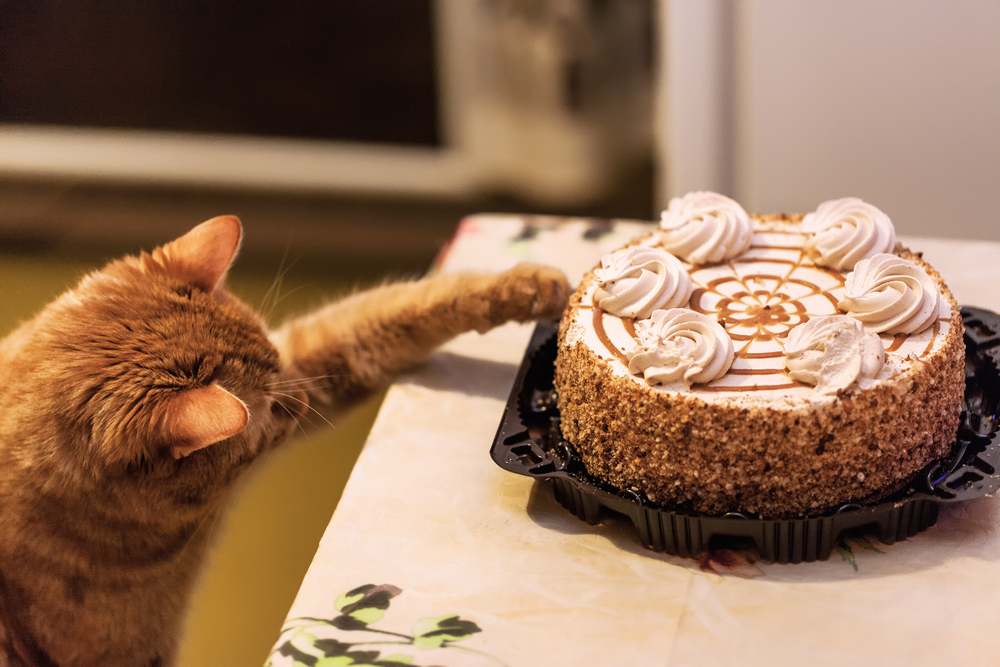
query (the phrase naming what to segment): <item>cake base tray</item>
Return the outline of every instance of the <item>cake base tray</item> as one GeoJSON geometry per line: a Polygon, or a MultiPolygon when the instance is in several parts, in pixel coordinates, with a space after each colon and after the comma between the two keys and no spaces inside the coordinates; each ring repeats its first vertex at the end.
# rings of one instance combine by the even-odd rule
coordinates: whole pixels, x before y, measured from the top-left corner
{"type": "Polygon", "coordinates": [[[947,456],[922,469],[902,490],[868,503],[848,503],[823,513],[791,518],[768,519],[740,513],[713,516],[652,503],[635,492],[617,489],[589,475],[571,443],[562,438],[553,380],[556,351],[556,324],[540,323],[532,334],[490,452],[495,463],[506,470],[552,484],[557,501],[582,520],[595,525],[609,511],[628,517],[635,526],[640,542],[652,550],[691,557],[711,548],[752,544],[764,560],[785,563],[827,559],[845,533],[873,531],[883,543],[892,543],[925,530],[936,522],[941,505],[990,495],[1000,488],[1000,435],[997,428],[1000,405],[1000,314],[973,307],[962,307],[966,348],[966,394],[956,442],[947,456]]]}

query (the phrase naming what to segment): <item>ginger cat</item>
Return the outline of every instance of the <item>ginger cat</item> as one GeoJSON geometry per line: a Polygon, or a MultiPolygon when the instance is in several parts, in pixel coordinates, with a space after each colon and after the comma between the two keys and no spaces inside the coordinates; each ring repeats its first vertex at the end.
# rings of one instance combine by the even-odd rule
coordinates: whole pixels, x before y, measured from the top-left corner
{"type": "Polygon", "coordinates": [[[242,227],[237,217],[223,216],[207,221],[180,238],[151,252],[116,260],[88,276],[0,342],[0,656],[2,665],[166,665],[172,661],[181,615],[206,545],[207,527],[238,475],[257,457],[286,438],[308,405],[341,406],[382,385],[454,336],[470,330],[484,331],[505,322],[558,316],[569,292],[565,277],[554,269],[524,264],[499,275],[439,275],[359,293],[271,331],[260,316],[222,286],[242,240],[242,227]]]}

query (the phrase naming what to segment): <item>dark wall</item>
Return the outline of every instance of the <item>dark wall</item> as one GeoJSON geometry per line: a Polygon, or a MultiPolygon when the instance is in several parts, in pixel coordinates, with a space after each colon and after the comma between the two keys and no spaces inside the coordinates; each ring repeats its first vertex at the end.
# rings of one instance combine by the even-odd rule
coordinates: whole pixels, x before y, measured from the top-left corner
{"type": "Polygon", "coordinates": [[[438,143],[432,0],[379,0],[372,2],[259,2],[232,0],[197,0],[138,2],[101,2],[97,0],[0,0],[0,122],[11,122],[229,133],[431,145],[438,143]]]}

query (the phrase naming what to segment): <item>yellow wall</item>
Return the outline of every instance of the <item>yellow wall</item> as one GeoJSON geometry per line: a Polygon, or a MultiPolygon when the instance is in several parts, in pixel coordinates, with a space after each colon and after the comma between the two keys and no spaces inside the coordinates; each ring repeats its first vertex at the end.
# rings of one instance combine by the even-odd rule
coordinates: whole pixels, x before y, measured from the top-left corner
{"type": "Polygon", "coordinates": [[[219,538],[194,595],[178,664],[186,667],[261,666],[277,634],[345,484],[377,410],[381,397],[358,407],[335,421],[335,429],[326,428],[314,434],[288,443],[252,471],[239,490],[221,527],[219,538]]]}

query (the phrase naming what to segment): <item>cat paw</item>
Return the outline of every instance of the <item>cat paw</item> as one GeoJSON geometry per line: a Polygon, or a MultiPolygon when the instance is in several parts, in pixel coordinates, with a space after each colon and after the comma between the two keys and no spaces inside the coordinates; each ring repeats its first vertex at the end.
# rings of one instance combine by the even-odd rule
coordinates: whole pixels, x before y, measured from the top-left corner
{"type": "Polygon", "coordinates": [[[560,316],[566,305],[571,290],[568,281],[562,271],[548,266],[526,263],[522,263],[498,276],[497,290],[499,298],[500,311],[505,311],[498,314],[505,320],[511,319],[519,321],[556,318],[560,316]]]}

